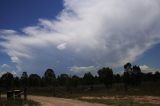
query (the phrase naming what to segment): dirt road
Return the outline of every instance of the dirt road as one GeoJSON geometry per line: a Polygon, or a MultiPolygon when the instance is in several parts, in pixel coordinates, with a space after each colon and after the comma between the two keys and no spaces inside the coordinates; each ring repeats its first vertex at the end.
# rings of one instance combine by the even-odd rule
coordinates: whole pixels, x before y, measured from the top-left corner
{"type": "Polygon", "coordinates": [[[37,96],[29,96],[28,98],[30,99],[38,102],[41,103],[42,106],[105,106],[107,105],[97,104],[96,104],[84,102],[77,100],[69,99],[59,98],[51,97],[37,96]]]}

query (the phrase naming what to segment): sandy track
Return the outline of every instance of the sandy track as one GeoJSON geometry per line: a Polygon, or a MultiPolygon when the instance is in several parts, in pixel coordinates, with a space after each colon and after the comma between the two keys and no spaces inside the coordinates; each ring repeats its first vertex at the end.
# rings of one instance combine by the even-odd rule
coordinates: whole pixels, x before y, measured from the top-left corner
{"type": "Polygon", "coordinates": [[[51,97],[37,96],[28,96],[29,99],[36,101],[40,103],[41,103],[42,106],[105,106],[107,105],[97,104],[84,102],[77,100],[69,99],[59,98],[51,97]]]}

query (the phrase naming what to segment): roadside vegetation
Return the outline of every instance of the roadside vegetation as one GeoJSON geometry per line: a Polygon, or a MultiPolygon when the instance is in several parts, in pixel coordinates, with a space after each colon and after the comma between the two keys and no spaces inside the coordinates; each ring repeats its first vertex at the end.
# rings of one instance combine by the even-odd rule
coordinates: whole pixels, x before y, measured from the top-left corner
{"type": "Polygon", "coordinates": [[[34,101],[30,100],[16,99],[11,99],[7,100],[6,98],[1,98],[0,101],[0,106],[42,106],[40,104],[34,101]]]}
{"type": "Polygon", "coordinates": [[[133,97],[129,97],[125,98],[126,97],[122,98],[124,97],[117,98],[119,97],[115,98],[110,98],[112,97],[108,98],[110,97],[106,98],[82,98],[79,100],[86,101],[92,103],[100,103],[108,105],[119,106],[155,106],[155,104],[148,103],[144,101],[139,102],[141,101],[138,101],[134,100],[134,98],[133,97]]]}

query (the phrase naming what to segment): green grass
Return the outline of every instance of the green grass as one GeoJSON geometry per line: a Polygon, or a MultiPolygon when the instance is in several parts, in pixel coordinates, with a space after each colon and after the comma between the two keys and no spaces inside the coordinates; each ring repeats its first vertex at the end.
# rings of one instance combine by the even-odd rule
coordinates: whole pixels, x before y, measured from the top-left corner
{"type": "Polygon", "coordinates": [[[8,100],[5,98],[0,98],[0,106],[39,106],[41,105],[37,102],[30,100],[16,99],[12,99],[8,100]]]}
{"type": "Polygon", "coordinates": [[[93,103],[99,103],[113,106],[154,106],[154,105],[147,103],[139,103],[135,101],[134,100],[133,98],[129,98],[127,99],[78,99],[80,100],[93,103]]]}

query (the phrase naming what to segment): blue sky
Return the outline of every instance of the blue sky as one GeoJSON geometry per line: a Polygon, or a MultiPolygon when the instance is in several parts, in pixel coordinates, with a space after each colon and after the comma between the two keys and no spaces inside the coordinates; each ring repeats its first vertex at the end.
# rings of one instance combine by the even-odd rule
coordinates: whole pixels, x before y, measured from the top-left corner
{"type": "Polygon", "coordinates": [[[137,0],[133,1],[127,0],[125,2],[122,0],[117,1],[115,0],[80,0],[41,0],[0,0],[0,65],[0,71],[3,72],[10,71],[16,73],[20,73],[25,70],[29,73],[37,73],[41,75],[43,74],[45,69],[49,68],[53,68],[57,74],[66,72],[68,73],[79,74],[90,71],[94,73],[98,69],[103,66],[108,66],[119,72],[124,63],[129,62],[139,65],[146,70],[159,69],[160,67],[160,30],[160,24],[159,20],[160,16],[160,2],[156,0],[151,1],[149,0],[137,0]]]}
{"type": "Polygon", "coordinates": [[[54,19],[56,16],[63,8],[62,0],[33,0],[16,0],[12,1],[8,0],[0,0],[0,20],[1,18],[0,23],[1,23],[0,26],[1,29],[16,29],[14,30],[20,29],[24,27],[32,25],[37,24],[39,18],[52,19],[54,19]]]}

